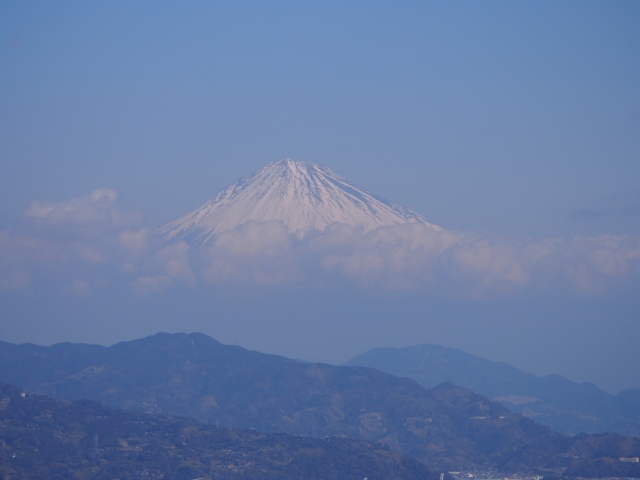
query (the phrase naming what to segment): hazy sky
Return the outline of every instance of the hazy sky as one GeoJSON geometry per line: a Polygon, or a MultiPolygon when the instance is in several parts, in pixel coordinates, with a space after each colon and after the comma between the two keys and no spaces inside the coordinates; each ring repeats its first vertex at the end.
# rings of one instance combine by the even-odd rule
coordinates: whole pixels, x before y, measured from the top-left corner
{"type": "Polygon", "coordinates": [[[577,381],[590,380],[611,391],[640,386],[638,255],[640,218],[640,3],[636,2],[223,2],[111,2],[2,2],[0,12],[0,338],[5,341],[49,343],[64,340],[109,343],[159,331],[201,330],[223,341],[302,358],[338,362],[374,346],[444,343],[541,374],[562,373],[577,381]],[[317,291],[311,288],[215,282],[204,286],[194,265],[170,277],[181,287],[159,296],[137,295],[129,268],[148,272],[188,257],[177,250],[144,260],[145,240],[134,233],[158,226],[194,208],[231,183],[269,162],[286,158],[324,164],[346,178],[449,229],[504,238],[515,258],[525,246],[565,241],[561,256],[593,260],[606,247],[625,260],[614,272],[601,267],[607,281],[592,288],[567,288],[555,275],[532,273],[532,284],[552,284],[544,293],[526,286],[509,295],[440,295],[441,291],[372,291],[361,285],[317,291]],[[53,208],[76,216],[33,224],[53,208]],[[115,249],[115,238],[128,249],[126,263],[115,249]],[[100,266],[90,276],[82,262],[100,266]]]}

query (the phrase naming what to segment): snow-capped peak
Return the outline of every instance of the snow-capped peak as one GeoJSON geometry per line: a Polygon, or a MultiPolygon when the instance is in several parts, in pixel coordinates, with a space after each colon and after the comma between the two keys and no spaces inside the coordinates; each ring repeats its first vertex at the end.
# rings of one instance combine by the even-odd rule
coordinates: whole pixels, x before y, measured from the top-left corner
{"type": "Polygon", "coordinates": [[[322,231],[329,225],[335,222],[346,224],[366,232],[379,227],[411,222],[419,222],[440,231],[441,227],[431,224],[415,212],[377,197],[365,190],[345,180],[326,167],[320,165],[284,159],[278,162],[270,163],[251,175],[240,180],[219,193],[200,207],[159,228],[156,232],[166,241],[189,238],[202,245],[219,232],[233,229],[249,221],[282,221],[289,231],[301,238],[308,232],[314,230],[322,231]]]}

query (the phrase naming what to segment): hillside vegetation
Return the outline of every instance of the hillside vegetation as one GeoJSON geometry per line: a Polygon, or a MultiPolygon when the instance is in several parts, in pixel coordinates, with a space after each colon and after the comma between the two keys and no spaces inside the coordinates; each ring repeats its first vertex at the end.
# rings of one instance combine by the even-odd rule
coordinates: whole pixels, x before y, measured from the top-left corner
{"type": "Polygon", "coordinates": [[[261,433],[248,430],[218,428],[187,418],[136,413],[107,408],[97,402],[82,400],[72,402],[31,394],[24,396],[13,386],[0,383],[0,479],[46,479],[65,478],[88,479],[197,479],[320,479],[353,478],[422,480],[439,478],[420,463],[382,446],[345,438],[320,439],[261,433]]]}
{"type": "Polygon", "coordinates": [[[452,384],[446,384],[427,390],[412,380],[398,377],[365,367],[339,367],[321,364],[307,364],[222,344],[202,334],[160,334],[110,347],[64,344],[45,346],[0,344],[0,380],[13,382],[28,390],[71,399],[87,398],[103,402],[109,406],[149,413],[190,416],[215,425],[274,433],[278,432],[315,437],[343,436],[382,444],[421,461],[433,469],[447,471],[497,470],[503,472],[524,472],[557,473],[600,458],[611,460],[610,472],[617,471],[619,457],[639,456],[639,440],[618,435],[566,437],[487,398],[452,384]]]}

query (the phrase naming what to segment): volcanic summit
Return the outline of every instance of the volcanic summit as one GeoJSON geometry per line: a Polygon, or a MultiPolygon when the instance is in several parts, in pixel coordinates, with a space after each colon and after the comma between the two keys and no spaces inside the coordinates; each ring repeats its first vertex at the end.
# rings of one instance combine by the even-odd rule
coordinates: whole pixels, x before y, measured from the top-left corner
{"type": "Polygon", "coordinates": [[[312,230],[322,231],[329,225],[336,222],[348,225],[361,230],[365,233],[379,227],[418,222],[437,230],[443,229],[429,222],[420,215],[408,209],[378,197],[344,179],[325,166],[285,159],[266,165],[251,175],[240,180],[219,193],[200,207],[158,228],[156,232],[164,241],[190,240],[202,246],[218,233],[235,228],[249,221],[280,221],[294,234],[300,238],[312,230]]]}

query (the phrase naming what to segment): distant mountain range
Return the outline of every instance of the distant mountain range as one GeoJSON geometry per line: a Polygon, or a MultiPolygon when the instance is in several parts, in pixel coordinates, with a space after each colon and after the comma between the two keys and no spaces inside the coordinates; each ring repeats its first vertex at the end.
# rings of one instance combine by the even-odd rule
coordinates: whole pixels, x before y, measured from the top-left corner
{"type": "Polygon", "coordinates": [[[441,476],[431,472],[421,463],[382,446],[346,438],[319,439],[281,434],[268,434],[247,430],[219,428],[188,418],[135,413],[108,408],[96,402],[83,400],[72,402],[31,394],[24,395],[12,385],[0,384],[0,479],[53,479],[58,478],[115,479],[219,479],[280,480],[309,478],[327,480],[339,478],[355,478],[419,480],[435,480],[441,476]]]}
{"type": "Polygon", "coordinates": [[[202,334],[159,334],[151,337],[107,347],[67,343],[46,347],[0,343],[0,381],[16,384],[30,391],[71,399],[86,398],[103,402],[109,406],[150,413],[186,415],[225,427],[250,428],[269,433],[278,432],[316,437],[339,436],[380,443],[421,461],[434,470],[461,471],[535,472],[550,475],[563,473],[595,477],[589,471],[640,477],[639,465],[620,462],[617,458],[639,456],[640,440],[614,434],[568,438],[530,419],[511,412],[499,403],[452,384],[446,384],[427,390],[410,379],[401,378],[367,367],[339,367],[321,364],[308,364],[222,344],[202,334]]]}
{"type": "Polygon", "coordinates": [[[404,348],[375,348],[355,357],[343,365],[350,366],[367,366],[398,376],[410,378],[426,388],[430,388],[445,382],[451,382],[498,401],[514,412],[522,414],[567,435],[574,435],[581,432],[594,433],[615,432],[625,435],[640,436],[640,390],[630,389],[613,396],[587,382],[579,384],[559,375],[550,375],[542,377],[527,373],[501,362],[487,360],[454,348],[426,344],[404,348]]]}
{"type": "Polygon", "coordinates": [[[329,225],[336,222],[348,225],[366,232],[382,226],[387,226],[410,222],[418,222],[438,230],[442,228],[430,223],[420,215],[408,209],[385,200],[347,181],[324,166],[287,159],[269,164],[225,189],[200,207],[157,229],[154,233],[166,242],[184,240],[197,245],[206,244],[214,235],[251,221],[259,222],[280,221],[294,234],[300,237],[313,230],[322,231],[329,225]]]}

